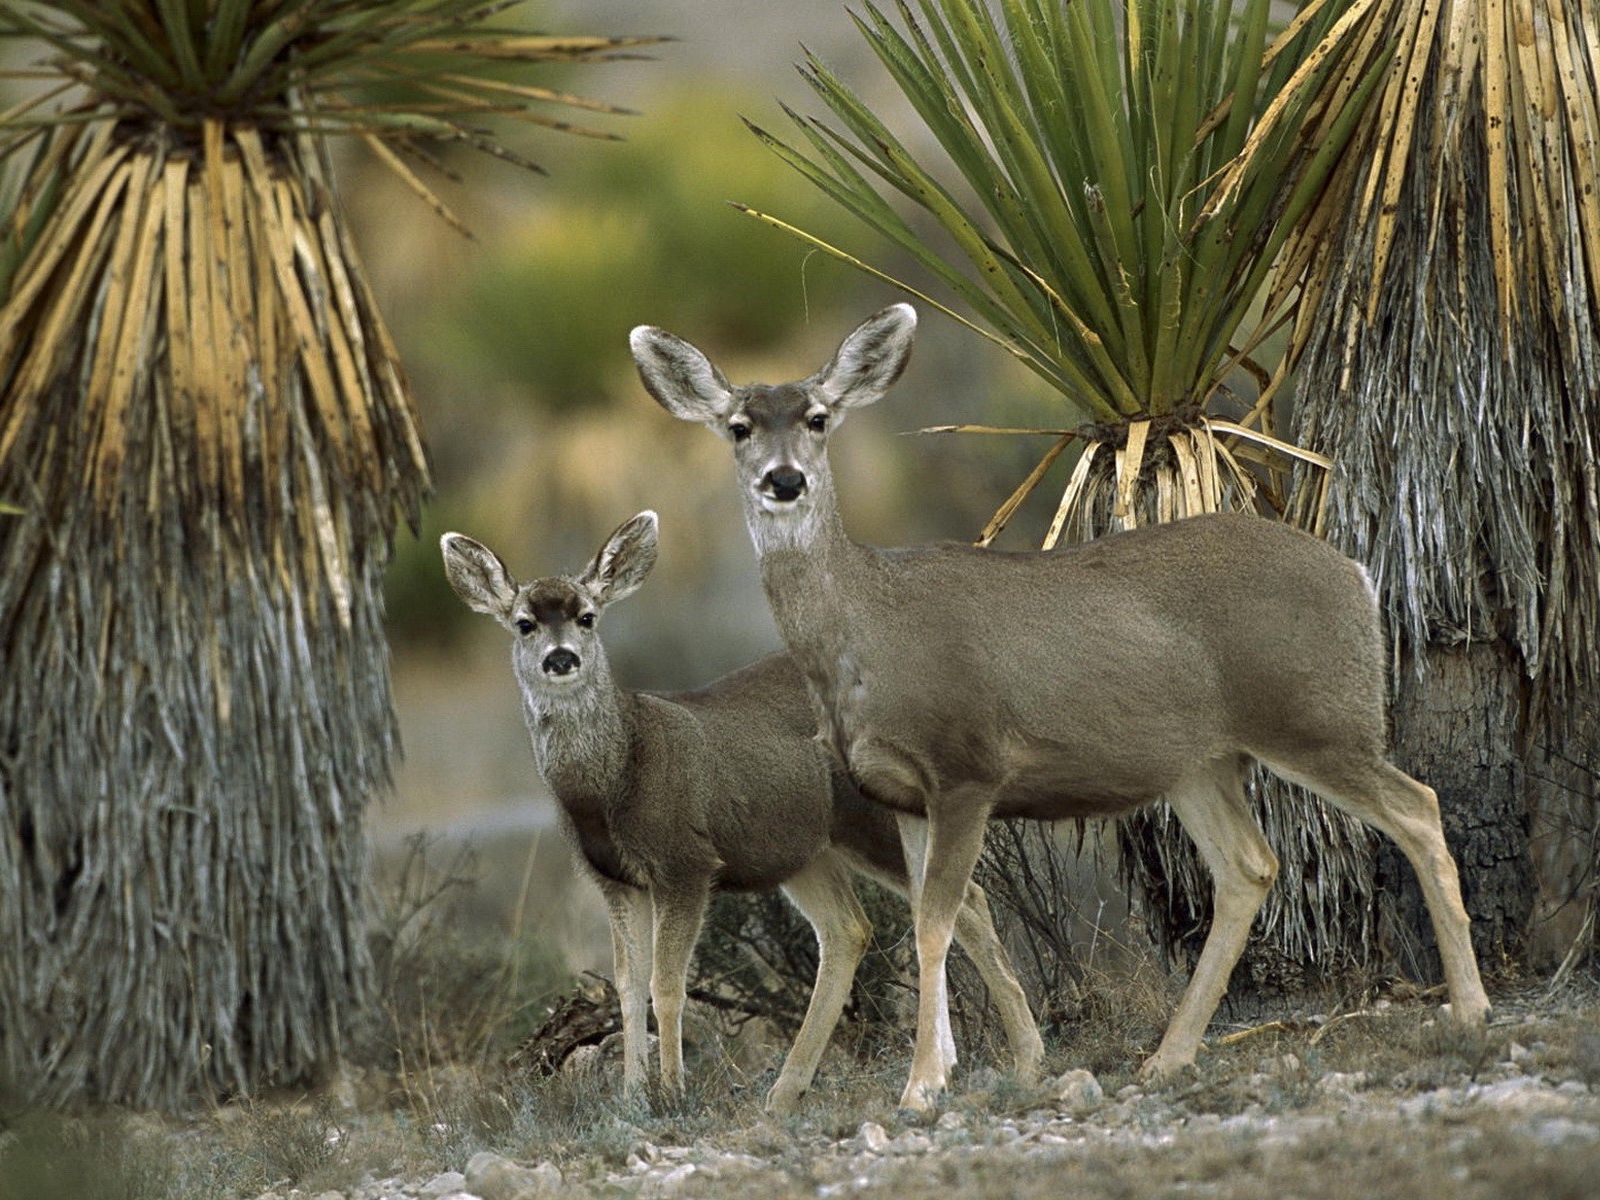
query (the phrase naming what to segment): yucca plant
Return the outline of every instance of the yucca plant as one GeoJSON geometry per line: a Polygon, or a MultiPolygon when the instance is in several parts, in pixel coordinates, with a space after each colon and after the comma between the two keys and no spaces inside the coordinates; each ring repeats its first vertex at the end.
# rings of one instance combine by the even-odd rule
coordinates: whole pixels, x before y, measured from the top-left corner
{"type": "MultiPolygon", "coordinates": [[[[855,23],[942,153],[893,132],[851,88],[813,55],[800,68],[833,120],[791,114],[802,142],[754,131],[792,166],[884,238],[920,272],[912,283],[766,213],[753,214],[933,305],[1025,364],[1087,425],[1020,431],[965,424],[950,431],[1040,433],[1053,439],[1040,462],[1005,501],[977,540],[990,543],[1068,448],[1079,444],[1044,543],[1221,509],[1259,510],[1319,530],[1328,459],[1288,444],[1272,430],[1273,403],[1288,369],[1262,349],[1291,316],[1297,272],[1281,259],[1287,236],[1316,204],[1364,106],[1390,70],[1382,57],[1334,77],[1334,51],[1367,32],[1373,0],[1309,0],[1269,42],[1270,0],[1207,4],[1191,0],[923,0],[899,2],[896,19],[869,2],[855,23]],[[1312,483],[1291,495],[1286,483],[1299,463],[1312,483]]],[[[1372,945],[1371,839],[1361,827],[1290,787],[1258,779],[1255,805],[1283,867],[1283,882],[1269,898],[1257,959],[1283,956],[1295,969],[1363,959],[1372,945]]],[[[1122,823],[1121,864],[1137,884],[1158,935],[1169,948],[1197,949],[1210,904],[1208,875],[1168,812],[1158,809],[1122,823]]]]}
{"type": "Polygon", "coordinates": [[[1395,724],[1401,762],[1439,789],[1481,954],[1516,953],[1527,934],[1537,884],[1554,905],[1571,897],[1557,876],[1595,835],[1600,734],[1600,484],[1600,190],[1600,13],[1590,1],[1380,0],[1366,35],[1338,50],[1342,70],[1360,72],[1395,42],[1401,64],[1359,124],[1321,204],[1295,229],[1290,253],[1306,266],[1305,297],[1290,340],[1300,379],[1295,435],[1341,464],[1329,503],[1329,536],[1369,565],[1397,643],[1399,696],[1395,724]],[[1547,850],[1537,879],[1529,856],[1530,817],[1547,850]]]}
{"type": "Polygon", "coordinates": [[[0,526],[0,1070],[43,1101],[84,1095],[139,1105],[175,1103],[198,1087],[221,1094],[302,1076],[335,1059],[368,994],[362,816],[367,799],[387,783],[395,746],[379,586],[398,518],[415,522],[429,469],[414,404],[344,221],[326,150],[329,136],[350,134],[443,212],[414,169],[454,142],[522,162],[491,130],[499,118],[567,128],[550,107],[610,108],[524,80],[526,64],[614,58],[638,39],[541,37],[493,23],[505,4],[470,0],[41,0],[3,6],[0,34],[43,55],[10,75],[34,91],[0,117],[0,156],[7,161],[0,229],[0,496],[26,510],[0,526]]]}
{"type": "Polygon", "coordinates": [[[943,166],[928,166],[814,55],[800,71],[839,124],[790,112],[807,145],[796,147],[757,127],[754,132],[796,169],[893,244],[930,276],[924,288],[894,277],[767,214],[753,213],[933,305],[1014,356],[1095,425],[1057,435],[1041,466],[1003,506],[979,540],[990,541],[1069,443],[1085,443],[1046,542],[1052,545],[1074,519],[1077,535],[1091,536],[1113,505],[1120,523],[1216,509],[1282,503],[1281,475],[1297,458],[1327,465],[1270,436],[1270,400],[1282,380],[1252,357],[1285,316],[1288,294],[1264,289],[1285,235],[1315,198],[1381,68],[1374,66],[1334,103],[1308,100],[1309,84],[1324,77],[1328,55],[1310,52],[1337,22],[1341,36],[1361,14],[1331,0],[1309,4],[1269,47],[1268,0],[1206,6],[1195,0],[1059,3],[1054,0],[1004,0],[998,17],[983,0],[900,0],[898,25],[872,3],[855,19],[866,40],[943,151],[943,166]],[[1248,179],[1224,192],[1216,184],[1266,109],[1279,111],[1248,179]],[[1254,376],[1260,401],[1241,401],[1238,381],[1254,376]],[[898,194],[924,212],[919,222],[889,202],[898,194]],[[1263,461],[1267,474],[1247,470],[1240,457],[1263,461]]]}

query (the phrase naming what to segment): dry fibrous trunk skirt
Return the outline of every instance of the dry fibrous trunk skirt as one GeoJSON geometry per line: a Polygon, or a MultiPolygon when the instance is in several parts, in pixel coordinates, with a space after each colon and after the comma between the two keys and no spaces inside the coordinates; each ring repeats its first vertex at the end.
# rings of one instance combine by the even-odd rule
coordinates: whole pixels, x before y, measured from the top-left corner
{"type": "MultiPolygon", "coordinates": [[[[1294,436],[1340,463],[1329,497],[1329,539],[1368,565],[1393,643],[1393,727],[1398,762],[1440,792],[1447,840],[1458,861],[1475,943],[1486,966],[1522,953],[1534,893],[1554,881],[1535,877],[1529,835],[1571,803],[1593,812],[1598,790],[1591,766],[1600,655],[1600,349],[1587,261],[1577,232],[1550,216],[1578,202],[1591,182],[1536,138],[1525,141],[1541,170],[1496,184],[1489,140],[1523,135],[1500,113],[1487,117],[1483,83],[1454,79],[1448,56],[1434,54],[1418,105],[1439,119],[1416,123],[1385,272],[1374,289],[1372,270],[1379,223],[1354,205],[1331,237],[1321,310],[1339,316],[1314,325],[1300,367],[1294,436]],[[1490,207],[1507,207],[1506,229],[1529,231],[1513,239],[1504,264],[1517,303],[1502,311],[1490,207]],[[1547,788],[1551,753],[1579,760],[1572,780],[1547,788]]],[[[1432,936],[1415,903],[1402,897],[1398,910],[1416,945],[1427,948],[1432,936]]],[[[1589,879],[1600,865],[1592,818],[1573,832],[1588,840],[1589,879]]],[[[1529,99],[1528,112],[1553,121],[1560,113],[1529,99]]]]}
{"type": "MultiPolygon", "coordinates": [[[[1438,792],[1446,837],[1461,871],[1463,901],[1472,922],[1473,947],[1486,967],[1522,958],[1537,888],[1529,851],[1531,816],[1538,799],[1538,772],[1530,772],[1519,745],[1524,686],[1514,653],[1502,643],[1481,642],[1427,648],[1425,672],[1402,669],[1394,711],[1396,762],[1438,792]]],[[[1395,847],[1385,843],[1379,862],[1384,889],[1386,942],[1406,973],[1418,978],[1441,978],[1436,942],[1414,873],[1395,847]]]]}
{"type": "Polygon", "coordinates": [[[73,167],[40,246],[60,251],[23,268],[0,316],[0,494],[25,512],[0,519],[0,1076],[35,1102],[91,1099],[158,1107],[305,1077],[334,1060],[371,992],[363,916],[365,803],[386,784],[395,747],[380,582],[399,514],[414,515],[426,472],[404,389],[315,155],[249,135],[248,155],[219,129],[204,148],[85,135],[66,153],[73,167]]]}

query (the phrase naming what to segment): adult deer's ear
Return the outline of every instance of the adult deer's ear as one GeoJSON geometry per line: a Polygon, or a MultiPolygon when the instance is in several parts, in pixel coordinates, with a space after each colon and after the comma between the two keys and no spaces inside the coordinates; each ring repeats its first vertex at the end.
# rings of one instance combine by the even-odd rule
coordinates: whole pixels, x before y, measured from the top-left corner
{"type": "Polygon", "coordinates": [[[652,396],[669,412],[680,419],[707,424],[718,424],[733,406],[733,390],[724,377],[702,352],[686,341],[656,327],[639,325],[630,333],[630,345],[641,380],[652,396]]]}
{"type": "Polygon", "coordinates": [[[495,617],[503,622],[509,619],[516,592],[516,583],[498,556],[476,540],[456,532],[447,532],[441,537],[440,544],[448,579],[457,595],[473,610],[495,617]]]}
{"type": "Polygon", "coordinates": [[[882,310],[863,323],[844,340],[828,365],[806,382],[831,407],[842,409],[864,406],[880,400],[903,371],[911,354],[917,322],[915,310],[908,304],[900,303],[882,310]]]}
{"type": "Polygon", "coordinates": [[[658,546],[658,517],[654,511],[646,510],[627,520],[614,531],[580,580],[595,596],[600,606],[608,605],[631,594],[639,588],[655,564],[658,546]]]}

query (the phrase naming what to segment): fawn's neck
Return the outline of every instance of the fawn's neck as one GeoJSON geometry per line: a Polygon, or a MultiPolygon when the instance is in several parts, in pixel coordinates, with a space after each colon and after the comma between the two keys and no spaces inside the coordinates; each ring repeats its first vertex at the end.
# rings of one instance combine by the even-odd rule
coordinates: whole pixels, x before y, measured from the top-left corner
{"type": "Polygon", "coordinates": [[[616,687],[603,660],[592,665],[593,677],[576,687],[553,694],[548,687],[522,685],[524,718],[533,744],[537,767],[559,802],[570,811],[601,811],[625,791],[632,767],[633,721],[631,697],[616,687]]]}

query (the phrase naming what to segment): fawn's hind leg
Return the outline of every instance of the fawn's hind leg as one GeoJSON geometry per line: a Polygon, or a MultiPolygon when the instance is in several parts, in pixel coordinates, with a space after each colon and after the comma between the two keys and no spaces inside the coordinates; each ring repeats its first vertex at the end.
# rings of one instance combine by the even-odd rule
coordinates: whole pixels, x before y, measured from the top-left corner
{"type": "MultiPolygon", "coordinates": [[[[1008,954],[996,933],[985,893],[975,882],[969,884],[956,918],[954,938],[972,960],[1000,1015],[1019,1081],[1032,1083],[1043,1055],[1043,1042],[1022,988],[1013,969],[1008,954]]],[[[915,913],[908,880],[902,873],[883,870],[881,865],[847,853],[851,867],[907,899],[915,913]]]]}
{"type": "Polygon", "coordinates": [[[767,1101],[769,1112],[782,1113],[790,1111],[811,1082],[847,999],[855,972],[870,939],[872,929],[852,887],[849,872],[842,860],[832,852],[826,852],[781,886],[786,896],[814,927],[819,945],[819,960],[814,987],[803,1023],[767,1101]]]}

